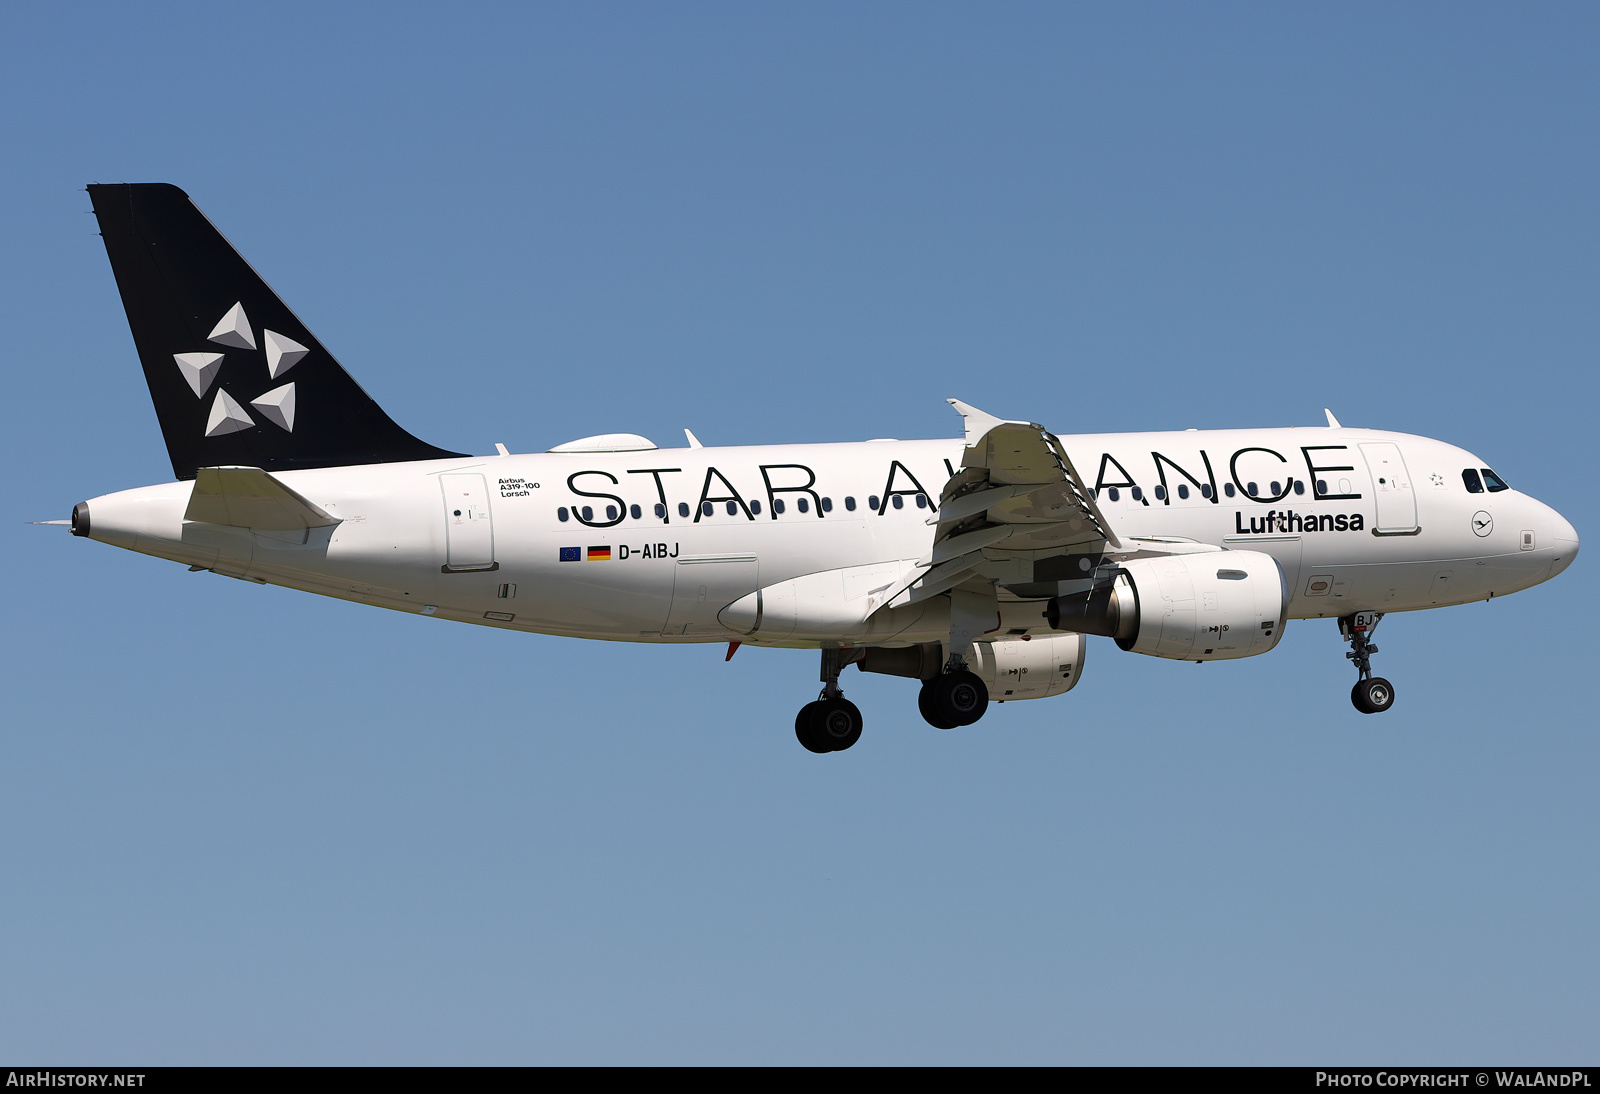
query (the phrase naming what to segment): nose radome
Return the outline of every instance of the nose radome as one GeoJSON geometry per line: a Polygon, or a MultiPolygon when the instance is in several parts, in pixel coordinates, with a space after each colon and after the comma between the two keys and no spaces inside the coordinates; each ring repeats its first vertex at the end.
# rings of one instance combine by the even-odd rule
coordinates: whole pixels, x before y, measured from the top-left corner
{"type": "Polygon", "coordinates": [[[1548,509],[1549,517],[1549,533],[1553,556],[1550,574],[1552,578],[1566,569],[1577,555],[1580,547],[1578,534],[1572,524],[1553,509],[1548,509]]]}

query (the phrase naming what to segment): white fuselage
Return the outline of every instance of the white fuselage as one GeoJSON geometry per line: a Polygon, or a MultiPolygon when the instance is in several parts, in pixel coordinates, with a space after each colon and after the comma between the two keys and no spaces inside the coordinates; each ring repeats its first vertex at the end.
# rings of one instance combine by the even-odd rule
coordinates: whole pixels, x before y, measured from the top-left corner
{"type": "MultiPolygon", "coordinates": [[[[827,571],[839,571],[845,596],[909,572],[933,544],[932,507],[963,453],[960,439],[494,456],[279,472],[274,477],[339,521],[336,526],[286,534],[184,520],[192,483],[174,482],[97,497],[88,503],[91,538],[220,573],[386,607],[483,625],[587,638],[651,642],[722,641],[742,637],[717,620],[721,609],[756,589],[827,571]]],[[[1423,609],[1503,595],[1545,581],[1569,565],[1579,546],[1572,526],[1551,508],[1515,490],[1470,492],[1462,471],[1488,466],[1459,447],[1411,435],[1337,427],[1064,436],[1064,447],[1115,532],[1123,540],[1166,538],[1271,554],[1281,565],[1290,593],[1290,618],[1423,609]]],[[[778,641],[782,645],[931,642],[949,635],[948,609],[930,602],[885,611],[866,629],[778,641]]]]}

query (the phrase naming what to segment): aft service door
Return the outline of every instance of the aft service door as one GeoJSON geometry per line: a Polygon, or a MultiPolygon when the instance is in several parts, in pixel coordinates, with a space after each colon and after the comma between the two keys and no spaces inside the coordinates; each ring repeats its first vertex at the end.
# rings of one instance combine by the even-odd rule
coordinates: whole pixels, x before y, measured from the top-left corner
{"type": "Polygon", "coordinates": [[[439,476],[443,494],[447,551],[443,572],[484,571],[498,569],[494,556],[493,531],[485,477],[480,474],[454,473],[439,476]]]}
{"type": "Polygon", "coordinates": [[[1407,470],[1398,446],[1391,442],[1372,442],[1359,444],[1369,469],[1376,505],[1376,524],[1374,531],[1380,534],[1406,534],[1418,531],[1416,499],[1407,470]]]}
{"type": "Polygon", "coordinates": [[[672,605],[663,635],[730,635],[730,631],[717,620],[718,613],[726,606],[759,588],[757,559],[754,554],[687,556],[676,559],[672,605]]]}

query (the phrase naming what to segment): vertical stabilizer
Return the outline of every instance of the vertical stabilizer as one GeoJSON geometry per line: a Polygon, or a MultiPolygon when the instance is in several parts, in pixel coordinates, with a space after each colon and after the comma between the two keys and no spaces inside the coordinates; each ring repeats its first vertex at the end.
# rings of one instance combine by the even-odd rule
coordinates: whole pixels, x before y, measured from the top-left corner
{"type": "Polygon", "coordinates": [[[397,425],[361,388],[180,189],[167,183],[90,185],[88,189],[176,476],[192,480],[198,468],[230,465],[279,470],[460,456],[422,442],[397,425]]]}

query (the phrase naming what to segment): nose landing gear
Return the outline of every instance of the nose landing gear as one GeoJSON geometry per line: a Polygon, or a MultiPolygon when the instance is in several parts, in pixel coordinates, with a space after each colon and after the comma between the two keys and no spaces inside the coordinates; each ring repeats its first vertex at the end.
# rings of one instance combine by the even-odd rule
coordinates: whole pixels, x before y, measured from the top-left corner
{"type": "Polygon", "coordinates": [[[818,699],[801,708],[796,718],[795,727],[796,736],[802,746],[815,754],[847,750],[859,740],[863,727],[863,719],[858,707],[844,698],[838,684],[838,678],[843,667],[861,656],[861,650],[822,649],[821,678],[824,686],[818,699]]]}
{"type": "Polygon", "coordinates": [[[1352,650],[1346,653],[1346,658],[1352,661],[1361,676],[1351,690],[1351,700],[1357,710],[1365,714],[1381,713],[1391,708],[1394,698],[1393,685],[1385,678],[1371,676],[1370,656],[1380,651],[1369,642],[1370,635],[1382,618],[1383,612],[1362,612],[1342,617],[1338,621],[1342,637],[1352,645],[1352,650]]]}

